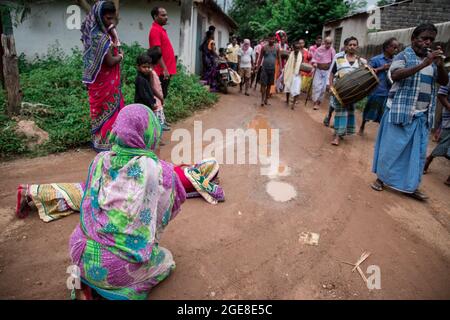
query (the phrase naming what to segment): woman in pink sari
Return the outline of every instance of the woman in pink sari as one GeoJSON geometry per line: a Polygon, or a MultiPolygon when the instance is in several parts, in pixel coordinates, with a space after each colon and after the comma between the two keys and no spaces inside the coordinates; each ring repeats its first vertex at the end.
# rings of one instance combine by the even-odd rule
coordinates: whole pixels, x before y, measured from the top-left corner
{"type": "Polygon", "coordinates": [[[88,90],[92,130],[92,140],[93,148],[98,152],[110,150],[111,145],[108,139],[109,135],[120,109],[124,107],[124,100],[121,90],[120,67],[120,63],[123,59],[123,54],[119,49],[120,44],[114,24],[116,17],[116,9],[112,1],[98,1],[92,8],[90,12],[84,21],[81,29],[84,48],[83,62],[84,66],[83,81],[86,85],[88,90]]]}

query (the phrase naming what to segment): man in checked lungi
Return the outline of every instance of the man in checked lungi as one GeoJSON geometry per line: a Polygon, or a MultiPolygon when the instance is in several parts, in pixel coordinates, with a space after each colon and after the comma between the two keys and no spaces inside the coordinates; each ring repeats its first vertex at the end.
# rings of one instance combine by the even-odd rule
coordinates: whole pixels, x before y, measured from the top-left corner
{"type": "Polygon", "coordinates": [[[432,24],[423,24],[414,29],[411,39],[411,45],[394,57],[390,70],[393,84],[389,92],[386,108],[380,126],[375,147],[373,166],[373,171],[377,176],[376,181],[371,185],[374,190],[381,191],[386,186],[406,194],[418,200],[424,201],[428,198],[419,188],[424,169],[429,132],[434,123],[437,91],[437,83],[444,86],[448,83],[449,77],[444,67],[443,53],[438,46],[434,51],[431,47],[437,35],[437,28],[432,24]]]}

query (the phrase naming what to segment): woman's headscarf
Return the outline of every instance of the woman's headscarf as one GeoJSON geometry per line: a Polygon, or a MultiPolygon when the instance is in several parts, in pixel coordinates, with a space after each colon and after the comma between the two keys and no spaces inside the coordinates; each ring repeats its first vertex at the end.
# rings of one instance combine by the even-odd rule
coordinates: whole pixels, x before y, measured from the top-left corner
{"type": "Polygon", "coordinates": [[[93,240],[106,248],[111,252],[132,263],[141,263],[150,260],[153,247],[157,240],[160,232],[179,211],[182,203],[186,197],[186,193],[171,164],[159,160],[153,151],[158,144],[161,134],[161,128],[154,113],[146,106],[139,104],[133,104],[126,107],[120,111],[111,134],[112,150],[98,154],[91,165],[82,204],[81,215],[81,227],[87,238],[93,240]]]}
{"type": "Polygon", "coordinates": [[[250,47],[251,43],[249,39],[244,39],[243,46],[242,44],[242,49],[245,53],[250,47]]]}
{"type": "Polygon", "coordinates": [[[276,36],[276,40],[277,38],[278,43],[281,43],[281,38],[283,35],[286,36],[286,43],[287,41],[287,36],[286,32],[282,30],[278,30],[275,34],[276,36]]]}
{"type": "Polygon", "coordinates": [[[94,82],[100,70],[103,60],[109,49],[112,42],[107,29],[102,20],[102,8],[106,1],[99,1],[93,5],[91,11],[86,17],[81,27],[82,36],[81,38],[84,48],[83,62],[84,66],[83,76],[82,79],[83,83],[90,84],[94,82]]]}
{"type": "Polygon", "coordinates": [[[154,151],[159,143],[162,131],[160,124],[153,112],[144,105],[136,104],[132,104],[123,109],[119,114],[110,135],[109,140],[112,145],[112,151],[116,154],[112,160],[112,164],[115,169],[119,168],[128,163],[130,159],[136,156],[146,156],[157,161],[157,158],[153,151],[154,151]]]}
{"type": "Polygon", "coordinates": [[[281,46],[281,40],[282,36],[284,36],[286,37],[286,41],[284,45],[284,47],[279,47],[283,50],[288,50],[289,46],[288,45],[287,39],[287,35],[285,31],[281,30],[278,30],[275,35],[279,46],[281,46]]]}

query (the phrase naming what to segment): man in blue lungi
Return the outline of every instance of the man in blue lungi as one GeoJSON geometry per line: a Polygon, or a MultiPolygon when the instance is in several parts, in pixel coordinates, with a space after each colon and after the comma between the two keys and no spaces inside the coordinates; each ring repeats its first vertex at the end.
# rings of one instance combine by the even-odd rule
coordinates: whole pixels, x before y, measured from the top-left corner
{"type": "Polygon", "coordinates": [[[448,75],[444,68],[442,52],[439,47],[435,50],[431,50],[431,46],[437,36],[437,28],[432,24],[422,24],[414,30],[411,39],[411,46],[407,47],[395,57],[390,68],[391,77],[393,81],[386,104],[386,110],[382,118],[375,147],[373,166],[373,171],[377,176],[377,180],[371,185],[374,190],[382,191],[384,185],[409,195],[416,199],[424,201],[428,197],[418,189],[420,184],[425,163],[429,132],[434,123],[437,89],[437,84],[446,85],[448,81],[448,75]]]}

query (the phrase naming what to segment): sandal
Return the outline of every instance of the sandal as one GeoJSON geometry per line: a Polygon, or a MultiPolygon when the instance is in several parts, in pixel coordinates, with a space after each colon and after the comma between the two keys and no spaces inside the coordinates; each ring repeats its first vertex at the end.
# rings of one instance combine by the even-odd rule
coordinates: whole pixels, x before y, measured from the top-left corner
{"type": "Polygon", "coordinates": [[[408,193],[407,195],[417,200],[422,201],[426,201],[428,198],[429,197],[417,189],[412,193],[408,193]]]}
{"type": "Polygon", "coordinates": [[[377,179],[374,183],[371,184],[371,188],[375,190],[376,191],[383,191],[384,184],[383,183],[381,180],[377,179]]]}

